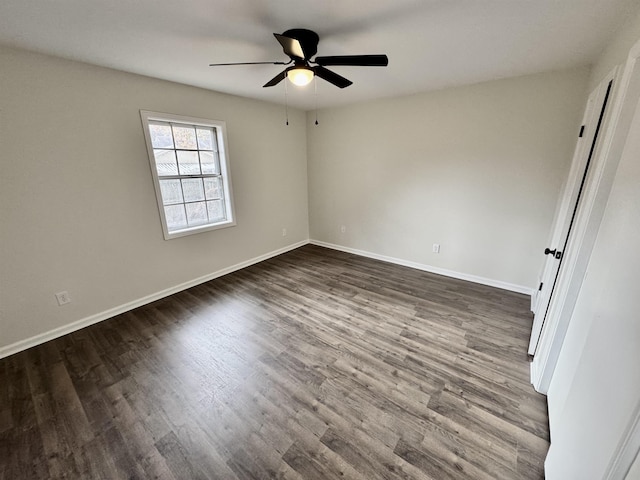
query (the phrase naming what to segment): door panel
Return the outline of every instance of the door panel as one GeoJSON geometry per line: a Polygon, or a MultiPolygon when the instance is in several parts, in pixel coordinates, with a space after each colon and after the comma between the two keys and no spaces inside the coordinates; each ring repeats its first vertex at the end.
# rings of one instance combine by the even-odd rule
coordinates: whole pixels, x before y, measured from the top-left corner
{"type": "Polygon", "coordinates": [[[529,355],[534,356],[544,324],[545,319],[552,296],[573,223],[580,204],[580,198],[586,182],[591,161],[612,85],[612,78],[607,78],[592,92],[588,99],[582,124],[568,178],[563,189],[563,194],[554,221],[554,227],[547,250],[541,253],[546,254],[541,277],[541,286],[536,296],[536,303],[534,307],[534,320],[528,350],[529,355]]]}

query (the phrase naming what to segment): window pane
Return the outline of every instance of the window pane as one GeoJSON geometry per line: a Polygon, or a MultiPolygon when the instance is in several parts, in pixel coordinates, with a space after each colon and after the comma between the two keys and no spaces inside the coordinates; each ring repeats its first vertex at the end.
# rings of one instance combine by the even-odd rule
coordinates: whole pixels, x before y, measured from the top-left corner
{"type": "Polygon", "coordinates": [[[180,126],[173,124],[173,134],[175,141],[175,149],[181,149],[195,150],[197,149],[195,128],[192,126],[180,126]]]}
{"type": "Polygon", "coordinates": [[[230,195],[231,180],[228,170],[229,166],[223,142],[226,137],[224,122],[194,118],[155,112],[141,111],[140,113],[147,142],[149,159],[164,231],[164,238],[168,240],[177,237],[215,228],[220,228],[235,224],[232,212],[233,208],[233,201],[230,195]]]}
{"type": "Polygon", "coordinates": [[[175,152],[174,150],[154,150],[154,154],[156,165],[157,172],[159,176],[173,175],[177,175],[178,171],[175,152]]]}
{"type": "Polygon", "coordinates": [[[204,202],[198,202],[196,203],[190,203],[185,205],[187,214],[187,219],[189,226],[199,225],[202,224],[207,223],[207,210],[204,202]]]}
{"type": "Polygon", "coordinates": [[[198,151],[177,151],[177,156],[180,174],[183,175],[189,175],[200,174],[200,169],[198,155],[198,151]]]}
{"type": "Polygon", "coordinates": [[[184,202],[190,202],[201,201],[205,199],[204,194],[203,181],[199,178],[193,179],[182,179],[182,187],[184,195],[184,202]]]}
{"type": "Polygon", "coordinates": [[[182,188],[181,187],[180,180],[176,179],[170,180],[160,180],[160,185],[162,194],[163,204],[166,205],[174,204],[183,202],[182,188]]]}
{"type": "Polygon", "coordinates": [[[226,215],[224,207],[224,203],[223,200],[215,200],[211,201],[206,201],[208,213],[209,222],[213,222],[222,221],[226,219],[226,215]]]}
{"type": "Polygon", "coordinates": [[[171,231],[178,229],[183,228],[187,226],[187,224],[184,206],[183,203],[179,205],[164,206],[168,230],[171,231]]]}
{"type": "Polygon", "coordinates": [[[220,171],[218,155],[217,153],[211,152],[200,151],[200,159],[202,171],[203,174],[220,174],[220,171]]]}
{"type": "Polygon", "coordinates": [[[173,148],[173,139],[170,125],[167,123],[153,123],[149,122],[149,130],[151,138],[152,146],[155,148],[173,148]]]}
{"type": "Polygon", "coordinates": [[[207,200],[219,199],[223,197],[222,193],[223,191],[221,177],[216,177],[214,178],[205,178],[204,181],[205,195],[207,200]]]}
{"type": "Polygon", "coordinates": [[[198,148],[202,150],[217,150],[216,146],[215,137],[214,133],[212,128],[201,127],[197,127],[197,136],[198,148]]]}

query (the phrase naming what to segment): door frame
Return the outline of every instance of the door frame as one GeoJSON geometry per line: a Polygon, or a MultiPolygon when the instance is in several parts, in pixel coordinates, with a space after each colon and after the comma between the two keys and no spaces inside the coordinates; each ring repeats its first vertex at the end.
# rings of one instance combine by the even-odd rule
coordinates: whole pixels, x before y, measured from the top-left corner
{"type": "Polygon", "coordinates": [[[621,480],[625,478],[635,459],[640,453],[640,401],[638,401],[632,419],[613,456],[607,468],[607,472],[605,478],[607,480],[621,480]]]}
{"type": "Polygon", "coordinates": [[[594,153],[594,163],[585,187],[584,197],[577,215],[562,268],[559,274],[556,289],[550,303],[545,324],[542,330],[537,351],[531,364],[531,382],[538,392],[546,394],[562,348],[563,343],[588,264],[612,185],[638,99],[629,97],[629,87],[640,56],[640,41],[631,48],[621,75],[617,75],[618,67],[609,74],[615,77],[611,100],[611,107],[605,114],[600,140],[594,153]]]}
{"type": "MultiPolygon", "coordinates": [[[[602,111],[606,101],[610,83],[614,80],[616,70],[614,70],[593,90],[589,96],[581,124],[581,134],[578,138],[570,168],[569,174],[562,188],[562,196],[557,205],[553,223],[554,227],[548,243],[549,248],[563,251],[567,238],[570,234],[572,219],[580,206],[576,204],[581,200],[580,193],[587,168],[593,169],[595,153],[592,148],[602,111]]],[[[540,286],[533,299],[532,310],[534,318],[528,350],[529,355],[534,356],[540,339],[547,312],[554,289],[554,284],[563,259],[552,255],[545,257],[542,273],[539,281],[540,286]]],[[[609,92],[608,103],[610,109],[611,92],[609,92]]],[[[599,132],[602,136],[602,124],[599,132]]]]}

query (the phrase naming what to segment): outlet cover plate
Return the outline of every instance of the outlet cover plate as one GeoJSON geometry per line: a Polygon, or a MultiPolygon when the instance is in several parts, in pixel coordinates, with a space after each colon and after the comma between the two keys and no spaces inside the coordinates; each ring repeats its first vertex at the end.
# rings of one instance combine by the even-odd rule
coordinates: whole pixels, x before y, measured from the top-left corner
{"type": "Polygon", "coordinates": [[[63,291],[55,294],[59,307],[60,306],[70,303],[71,301],[69,294],[67,291],[63,291]]]}

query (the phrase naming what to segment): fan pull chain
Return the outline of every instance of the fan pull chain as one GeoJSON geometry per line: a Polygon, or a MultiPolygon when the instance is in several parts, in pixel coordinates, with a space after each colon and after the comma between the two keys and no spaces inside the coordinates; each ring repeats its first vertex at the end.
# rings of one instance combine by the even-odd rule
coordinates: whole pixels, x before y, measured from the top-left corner
{"type": "Polygon", "coordinates": [[[316,127],[319,124],[318,119],[318,101],[317,82],[317,76],[314,75],[314,80],[315,100],[315,123],[316,127]]]}
{"type": "Polygon", "coordinates": [[[285,111],[286,123],[287,127],[289,125],[288,112],[288,104],[287,85],[287,80],[285,77],[284,81],[285,95],[285,111]]]}

